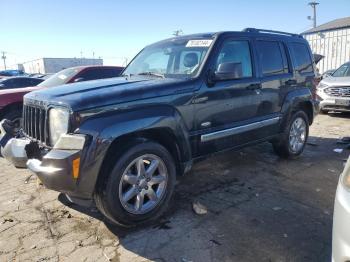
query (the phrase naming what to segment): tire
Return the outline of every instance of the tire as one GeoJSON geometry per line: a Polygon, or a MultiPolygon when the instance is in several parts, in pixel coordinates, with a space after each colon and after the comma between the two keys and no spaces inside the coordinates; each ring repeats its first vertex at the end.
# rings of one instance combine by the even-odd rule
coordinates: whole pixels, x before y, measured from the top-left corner
{"type": "Polygon", "coordinates": [[[15,126],[15,131],[17,131],[22,125],[22,109],[18,108],[14,109],[9,112],[5,114],[4,113],[3,119],[7,119],[13,122],[14,122],[15,126]]]}
{"type": "Polygon", "coordinates": [[[172,196],[175,187],[176,173],[175,163],[171,155],[166,148],[155,142],[147,141],[146,142],[129,147],[111,166],[109,173],[100,186],[95,195],[95,202],[97,207],[106,218],[113,224],[129,227],[149,222],[158,218],[166,211],[172,196]],[[152,164],[157,165],[153,163],[158,163],[157,168],[151,176],[149,171],[152,164]],[[142,175],[136,176],[137,173],[142,174],[141,169],[142,164],[146,172],[144,172],[145,177],[149,176],[148,183],[146,178],[142,178],[142,175]],[[136,195],[127,201],[128,197],[133,195],[136,191],[136,195]],[[152,185],[157,179],[162,182],[152,185]],[[156,194],[151,194],[152,190],[156,194]],[[143,202],[139,199],[143,198],[143,202]],[[141,205],[137,203],[144,203],[141,205]],[[142,163],[139,165],[135,164],[142,163]]]}
{"type": "Polygon", "coordinates": [[[304,111],[296,111],[291,117],[289,123],[285,127],[281,136],[277,142],[273,143],[273,147],[276,154],[283,158],[291,158],[299,156],[303,151],[306,144],[309,132],[309,123],[307,115],[304,111]],[[303,127],[306,129],[301,133],[302,128],[300,126],[300,130],[294,132],[299,133],[300,131],[300,139],[296,139],[294,136],[293,125],[296,125],[302,122],[304,123],[303,127]],[[292,147],[296,144],[292,142],[297,140],[297,147],[292,147]]]}
{"type": "Polygon", "coordinates": [[[328,114],[329,111],[327,110],[322,109],[321,108],[320,113],[325,115],[328,114]]]}

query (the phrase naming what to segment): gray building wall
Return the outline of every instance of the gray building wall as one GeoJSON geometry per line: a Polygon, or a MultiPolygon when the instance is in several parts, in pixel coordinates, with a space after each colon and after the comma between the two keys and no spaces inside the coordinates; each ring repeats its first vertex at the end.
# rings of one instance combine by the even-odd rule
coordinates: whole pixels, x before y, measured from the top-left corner
{"type": "Polygon", "coordinates": [[[304,34],[304,38],[308,41],[313,53],[322,54],[320,55],[326,56],[318,63],[317,67],[319,68],[320,74],[328,70],[337,68],[344,63],[350,60],[350,27],[348,28],[338,29],[321,32],[317,32],[308,34],[304,34]]]}
{"type": "Polygon", "coordinates": [[[29,61],[22,64],[23,68],[26,73],[56,73],[62,70],[63,69],[76,66],[89,65],[103,65],[103,59],[76,58],[41,58],[35,60],[29,61]]]}

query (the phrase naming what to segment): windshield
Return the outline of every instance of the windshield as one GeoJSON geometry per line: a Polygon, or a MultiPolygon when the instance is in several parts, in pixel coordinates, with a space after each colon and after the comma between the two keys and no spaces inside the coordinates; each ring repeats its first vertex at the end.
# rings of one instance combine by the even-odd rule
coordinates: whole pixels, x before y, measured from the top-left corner
{"type": "Polygon", "coordinates": [[[348,64],[344,64],[337,69],[332,75],[334,77],[349,77],[350,75],[350,63],[346,63],[348,64]]]}
{"type": "Polygon", "coordinates": [[[38,86],[45,87],[51,87],[66,84],[71,78],[73,76],[79,72],[79,69],[75,68],[67,68],[69,69],[65,69],[53,75],[44,81],[39,84],[38,86]]]}
{"type": "Polygon", "coordinates": [[[142,75],[161,78],[189,78],[196,75],[213,40],[214,39],[195,39],[191,40],[187,39],[174,39],[166,41],[149,46],[142,50],[128,66],[123,73],[124,76],[142,75]]]}

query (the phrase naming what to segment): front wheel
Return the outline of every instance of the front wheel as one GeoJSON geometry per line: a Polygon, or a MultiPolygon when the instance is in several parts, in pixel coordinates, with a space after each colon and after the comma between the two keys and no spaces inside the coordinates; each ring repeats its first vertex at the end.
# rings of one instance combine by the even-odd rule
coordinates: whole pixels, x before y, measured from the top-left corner
{"type": "Polygon", "coordinates": [[[308,118],[304,111],[299,111],[293,114],[289,122],[286,126],[284,131],[279,140],[273,144],[274,149],[276,153],[280,156],[285,158],[292,157],[296,157],[302,153],[306,144],[309,132],[309,125],[308,118]]]}
{"type": "Polygon", "coordinates": [[[164,147],[157,143],[151,142],[144,142],[144,143],[136,145],[128,149],[115,163],[101,190],[96,194],[95,198],[96,204],[100,211],[113,223],[125,226],[131,226],[150,221],[156,219],[166,210],[171,198],[174,189],[176,174],[174,161],[170,153],[164,147]]]}
{"type": "Polygon", "coordinates": [[[14,128],[15,134],[21,128],[22,124],[22,109],[18,108],[19,109],[14,109],[4,115],[3,118],[6,119],[10,120],[14,124],[14,128]]]}

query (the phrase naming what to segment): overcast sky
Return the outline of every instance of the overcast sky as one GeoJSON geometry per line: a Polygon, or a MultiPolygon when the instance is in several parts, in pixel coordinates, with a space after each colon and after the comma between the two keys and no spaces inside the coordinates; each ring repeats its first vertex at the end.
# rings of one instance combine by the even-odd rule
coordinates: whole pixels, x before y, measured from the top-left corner
{"type": "MultiPolygon", "coordinates": [[[[0,51],[6,51],[8,65],[43,57],[81,57],[93,57],[101,57],[105,60],[105,64],[121,64],[125,58],[131,59],[136,53],[146,45],[159,40],[170,37],[174,30],[181,29],[185,34],[229,30],[240,30],[246,27],[252,27],[272,29],[300,33],[310,28],[313,23],[306,17],[312,14],[311,7],[306,4],[310,1],[300,0],[223,0],[208,1],[188,0],[165,1],[153,0],[130,0],[126,1],[112,0],[63,0],[59,1],[35,0],[26,1],[16,0],[0,0],[0,51]]],[[[318,13],[318,24],[324,23],[337,18],[350,16],[350,0],[319,0],[318,13]]],[[[4,66],[1,60],[0,69],[4,66]]]]}

